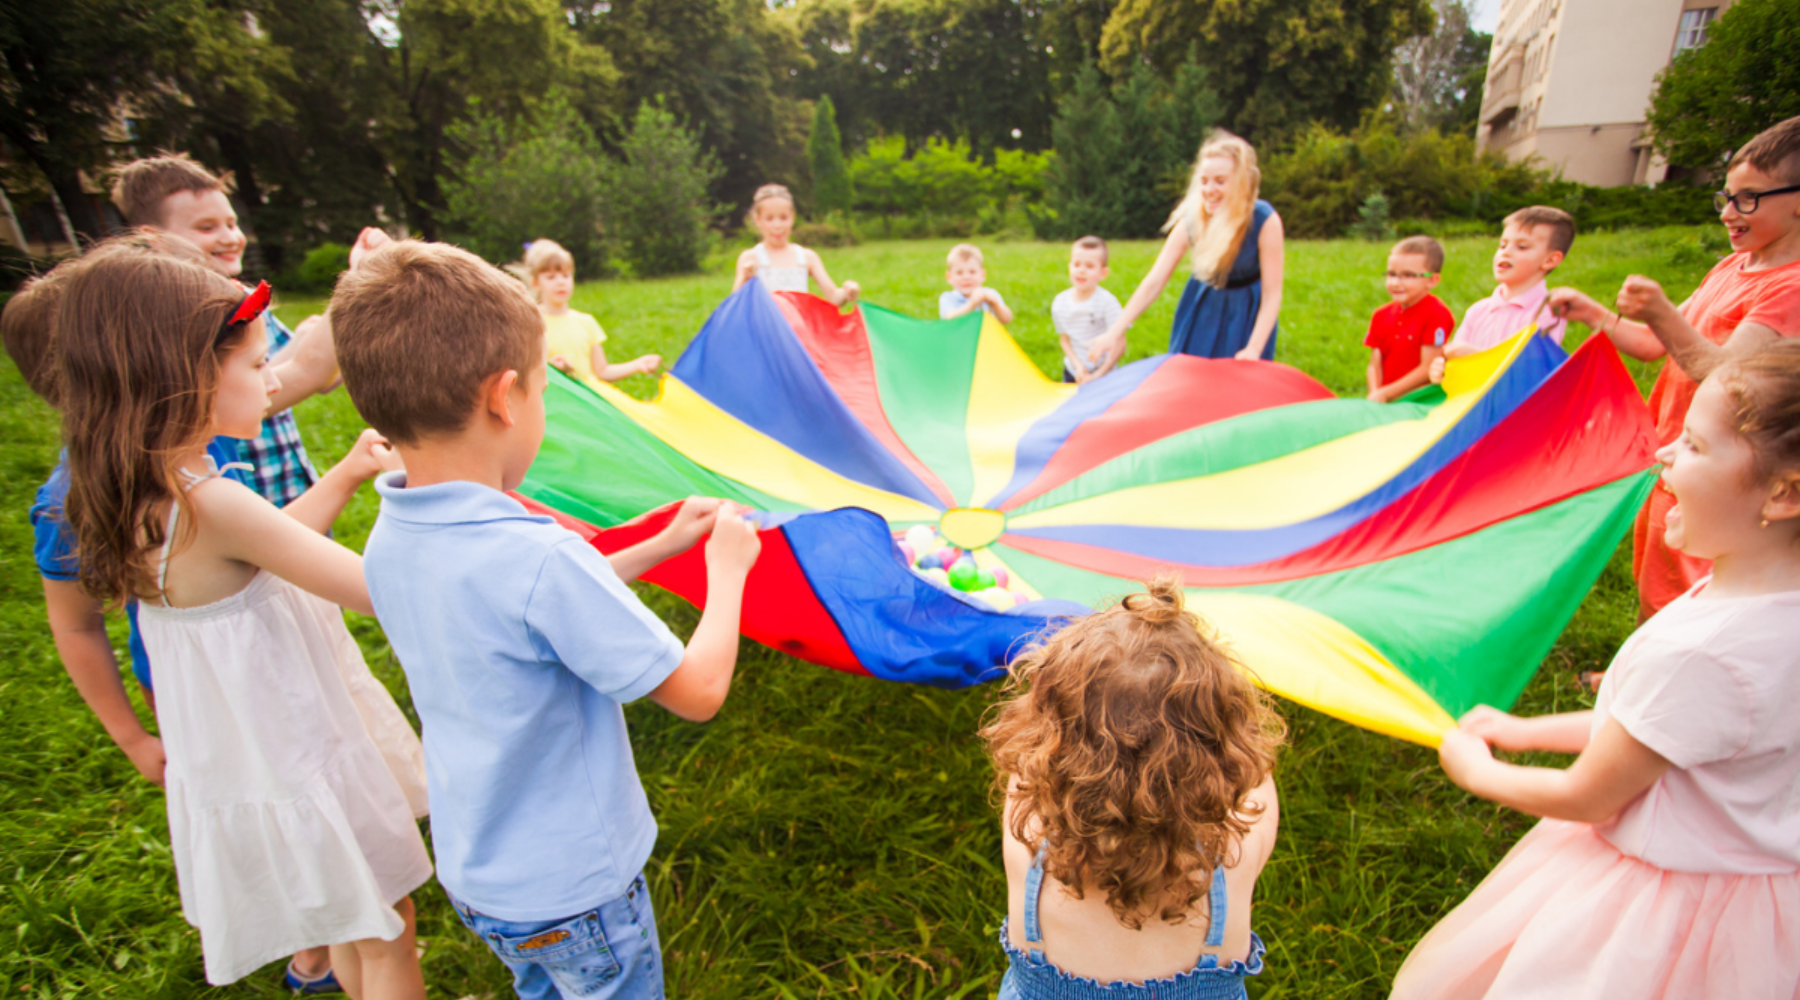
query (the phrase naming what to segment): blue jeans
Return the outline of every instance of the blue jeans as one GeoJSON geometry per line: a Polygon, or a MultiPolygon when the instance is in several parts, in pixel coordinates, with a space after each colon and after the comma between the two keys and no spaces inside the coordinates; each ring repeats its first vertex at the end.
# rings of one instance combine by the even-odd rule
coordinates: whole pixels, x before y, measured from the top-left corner
{"type": "Polygon", "coordinates": [[[650,898],[641,872],[625,894],[592,910],[565,918],[531,922],[507,922],[475,911],[452,897],[450,901],[464,924],[487,944],[514,975],[514,990],[522,1000],[662,1000],[664,993],[659,939],[650,898]]]}

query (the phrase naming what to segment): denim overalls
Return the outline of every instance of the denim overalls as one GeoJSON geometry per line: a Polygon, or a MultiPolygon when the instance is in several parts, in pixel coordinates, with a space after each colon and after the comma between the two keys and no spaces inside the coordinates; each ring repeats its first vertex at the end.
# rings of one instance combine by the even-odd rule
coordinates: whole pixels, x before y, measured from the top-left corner
{"type": "MultiPolygon", "coordinates": [[[[1220,965],[1216,954],[1202,955],[1194,968],[1169,978],[1153,979],[1140,984],[1125,982],[1102,984],[1090,978],[1072,976],[1060,970],[1036,946],[1023,953],[1011,945],[1005,921],[999,935],[1010,962],[999,992],[999,1000],[1206,1000],[1242,1000],[1247,996],[1244,977],[1261,974],[1265,945],[1253,931],[1249,960],[1220,965]]],[[[1043,943],[1038,915],[1045,849],[1041,846],[1027,874],[1023,910],[1026,941],[1033,946],[1043,943]]],[[[1210,893],[1210,925],[1205,945],[1216,949],[1223,941],[1227,910],[1224,868],[1215,866],[1210,893]]]]}

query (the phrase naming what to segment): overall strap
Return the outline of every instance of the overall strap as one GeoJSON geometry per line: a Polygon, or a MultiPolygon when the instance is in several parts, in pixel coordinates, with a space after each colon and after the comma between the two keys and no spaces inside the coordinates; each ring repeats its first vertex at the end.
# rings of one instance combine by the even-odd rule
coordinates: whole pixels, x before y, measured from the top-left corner
{"type": "MultiPolygon", "coordinates": [[[[1042,886],[1044,861],[1048,844],[1044,840],[1040,845],[1027,872],[1023,907],[1026,941],[1033,945],[1042,944],[1042,935],[1039,920],[1039,902],[1042,886]]],[[[1031,948],[1028,953],[1035,961],[1042,962],[1046,959],[1040,949],[1031,948]]]]}
{"type": "Polygon", "coordinates": [[[769,256],[763,244],[759,241],[753,248],[753,254],[759,269],[769,268],[770,264],[769,256]]]}
{"type": "Polygon", "coordinates": [[[1225,873],[1223,866],[1214,866],[1210,895],[1209,918],[1209,928],[1205,943],[1207,947],[1215,948],[1223,945],[1228,912],[1225,873]]]}

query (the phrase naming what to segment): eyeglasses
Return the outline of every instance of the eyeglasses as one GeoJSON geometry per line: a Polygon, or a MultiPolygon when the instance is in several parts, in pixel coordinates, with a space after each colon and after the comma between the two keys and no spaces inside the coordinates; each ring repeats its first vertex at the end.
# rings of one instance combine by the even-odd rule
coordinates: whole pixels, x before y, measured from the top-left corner
{"type": "Polygon", "coordinates": [[[1800,185],[1792,185],[1760,192],[1740,192],[1735,194],[1719,191],[1713,195],[1713,203],[1716,211],[1722,213],[1728,205],[1734,206],[1740,214],[1746,215],[1753,214],[1757,209],[1761,199],[1772,196],[1800,191],[1800,185]]]}
{"type": "Polygon", "coordinates": [[[1384,277],[1389,280],[1423,279],[1433,277],[1437,272],[1408,272],[1386,271],[1384,277]]]}

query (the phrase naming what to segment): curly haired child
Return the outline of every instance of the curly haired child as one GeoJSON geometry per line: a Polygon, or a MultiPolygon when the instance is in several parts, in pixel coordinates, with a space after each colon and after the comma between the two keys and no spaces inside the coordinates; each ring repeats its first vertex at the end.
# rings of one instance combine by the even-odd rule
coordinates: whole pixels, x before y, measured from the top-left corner
{"type": "Polygon", "coordinates": [[[1165,577],[1109,609],[1075,621],[1014,663],[999,716],[983,730],[1004,794],[1003,847],[1010,901],[1000,940],[1010,962],[999,997],[1120,998],[1244,998],[1246,977],[1262,971],[1263,942],[1251,931],[1250,903],[1255,883],[1273,848],[1279,809],[1271,770],[1286,726],[1206,626],[1185,609],[1177,582],[1165,577]]]}

